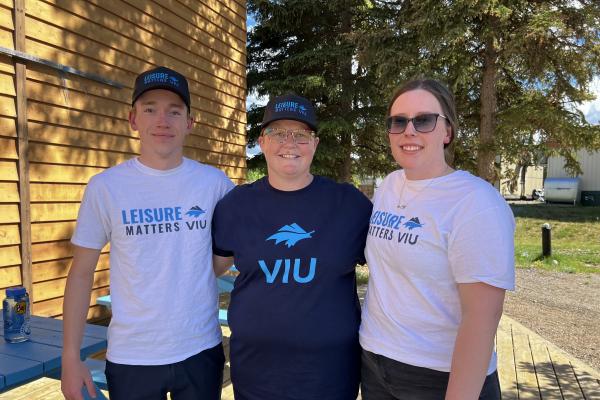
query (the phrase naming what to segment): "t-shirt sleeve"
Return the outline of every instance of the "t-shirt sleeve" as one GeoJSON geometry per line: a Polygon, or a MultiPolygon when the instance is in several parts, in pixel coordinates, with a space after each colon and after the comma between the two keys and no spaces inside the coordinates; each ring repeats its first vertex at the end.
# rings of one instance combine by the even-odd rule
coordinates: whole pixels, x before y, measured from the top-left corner
{"type": "Polygon", "coordinates": [[[467,283],[482,282],[502,289],[513,290],[515,286],[514,255],[514,240],[515,224],[513,215],[509,207],[505,204],[499,204],[477,212],[469,218],[462,219],[459,225],[454,228],[450,234],[448,248],[448,255],[451,269],[457,283],[467,283]]]}
{"type": "Polygon", "coordinates": [[[233,256],[233,242],[234,234],[233,230],[235,226],[231,220],[231,213],[227,205],[229,202],[227,197],[218,202],[215,208],[212,220],[212,226],[211,230],[212,238],[213,253],[218,256],[227,257],[233,256]]]}
{"type": "Polygon", "coordinates": [[[221,180],[220,190],[220,194],[219,199],[221,199],[230,191],[235,187],[235,185],[231,180],[225,173],[223,173],[223,177],[221,180]]]}
{"type": "Polygon", "coordinates": [[[102,193],[102,186],[98,179],[92,178],[86,188],[80,207],[76,227],[70,242],[81,247],[101,250],[110,240],[111,234],[111,228],[109,210],[104,206],[107,202],[102,193]]]}

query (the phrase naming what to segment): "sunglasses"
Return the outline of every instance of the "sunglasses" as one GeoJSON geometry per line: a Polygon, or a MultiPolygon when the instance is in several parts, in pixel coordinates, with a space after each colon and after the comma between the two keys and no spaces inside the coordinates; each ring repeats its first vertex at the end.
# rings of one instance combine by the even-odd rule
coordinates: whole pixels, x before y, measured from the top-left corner
{"type": "Polygon", "coordinates": [[[294,143],[299,144],[308,144],[315,136],[315,132],[311,130],[299,129],[293,129],[271,128],[265,128],[263,135],[281,144],[285,143],[290,134],[291,135],[294,143]]]}
{"type": "Polygon", "coordinates": [[[393,134],[401,134],[405,132],[409,122],[412,122],[414,128],[417,132],[424,133],[432,132],[435,128],[439,117],[443,118],[449,121],[447,117],[437,113],[427,113],[418,115],[412,118],[408,118],[404,116],[391,116],[387,118],[386,123],[388,133],[393,134]]]}

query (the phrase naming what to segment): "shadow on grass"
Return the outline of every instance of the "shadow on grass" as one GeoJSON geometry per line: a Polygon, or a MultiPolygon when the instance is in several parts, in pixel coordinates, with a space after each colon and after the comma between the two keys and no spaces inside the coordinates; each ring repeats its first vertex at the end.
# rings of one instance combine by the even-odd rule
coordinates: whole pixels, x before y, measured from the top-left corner
{"type": "Polygon", "coordinates": [[[569,222],[600,222],[600,207],[585,206],[576,206],[564,204],[555,204],[536,203],[532,204],[510,204],[515,217],[538,219],[550,222],[554,221],[569,222]]]}

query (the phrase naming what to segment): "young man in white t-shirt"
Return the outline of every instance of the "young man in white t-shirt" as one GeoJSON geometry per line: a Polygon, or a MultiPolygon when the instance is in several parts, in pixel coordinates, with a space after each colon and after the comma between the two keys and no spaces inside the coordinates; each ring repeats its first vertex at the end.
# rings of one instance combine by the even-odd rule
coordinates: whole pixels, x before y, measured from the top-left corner
{"type": "Polygon", "coordinates": [[[192,128],[188,83],[182,75],[164,66],[140,74],[135,82],[129,121],[133,130],[138,132],[141,144],[140,155],[94,176],[87,186],[73,237],[74,257],[67,281],[64,302],[64,344],[62,370],[62,390],[67,399],[82,399],[82,388],[95,396],[90,373],[80,359],[79,350],[90,300],[95,268],[102,248],[110,241],[112,319],[109,327],[106,375],[111,399],[166,399],[166,393],[170,393],[172,399],[220,399],[224,358],[218,319],[218,298],[216,281],[212,267],[211,221],[214,205],[234,186],[222,171],[183,157],[183,143],[192,128]]]}

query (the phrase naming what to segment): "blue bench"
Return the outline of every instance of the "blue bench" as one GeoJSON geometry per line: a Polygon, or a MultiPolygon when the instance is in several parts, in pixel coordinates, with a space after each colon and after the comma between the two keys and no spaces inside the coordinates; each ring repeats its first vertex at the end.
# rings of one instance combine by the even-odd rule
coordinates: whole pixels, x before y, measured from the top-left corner
{"type": "Polygon", "coordinates": [[[224,275],[218,278],[217,279],[218,289],[220,294],[223,293],[231,293],[231,290],[232,292],[234,286],[234,282],[236,277],[231,275],[224,275]]]}
{"type": "Polygon", "coordinates": [[[105,371],[105,360],[100,360],[88,358],[83,362],[88,368],[91,374],[93,380],[97,387],[103,390],[108,390],[106,378],[104,371],[105,371]]]}

